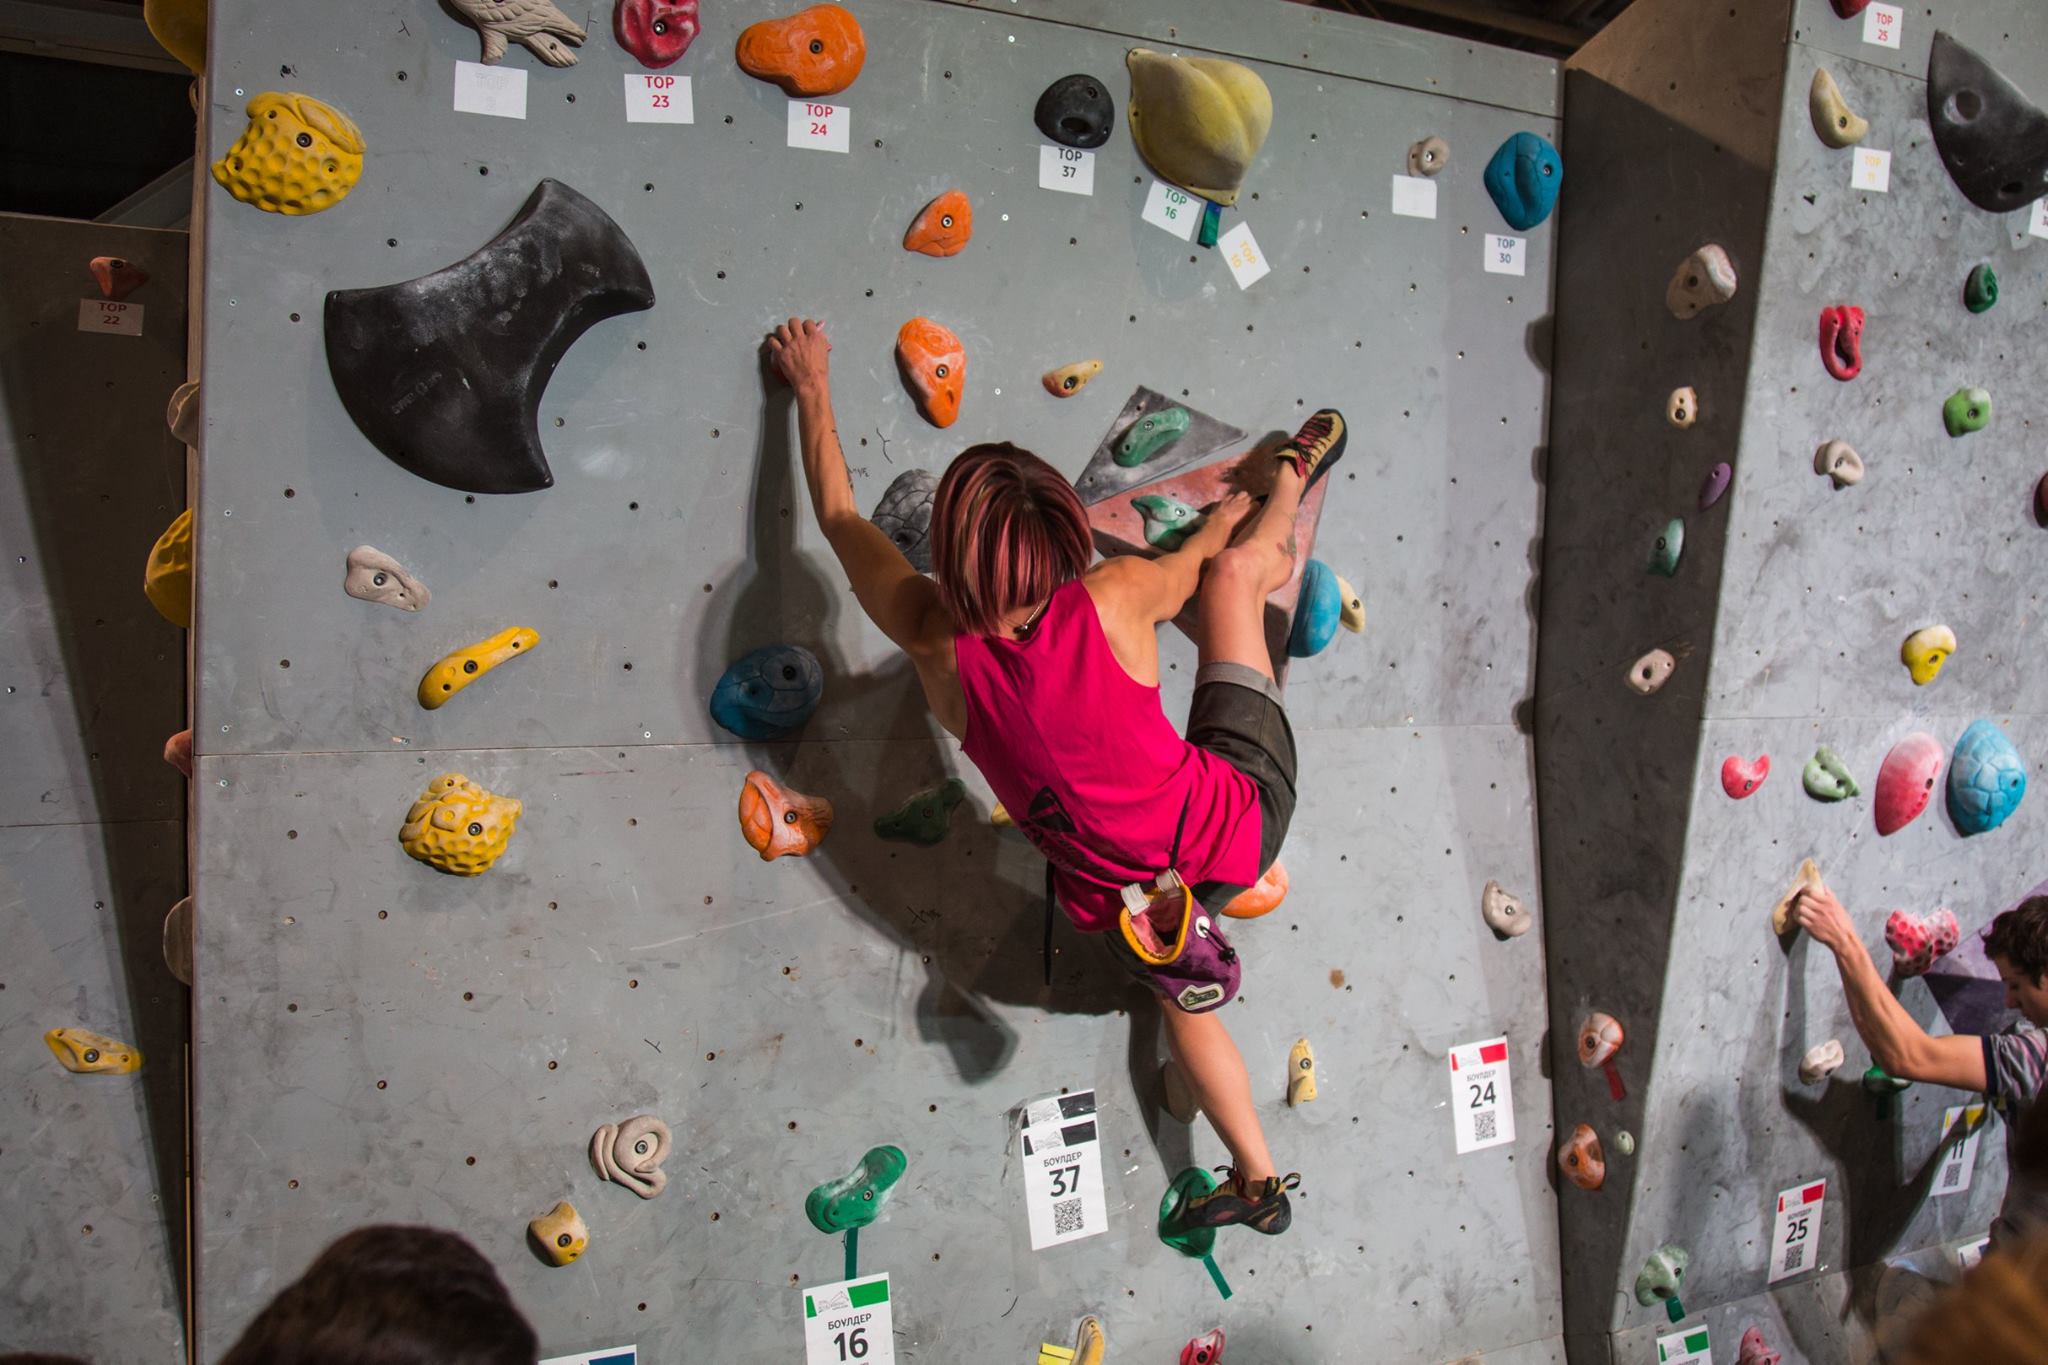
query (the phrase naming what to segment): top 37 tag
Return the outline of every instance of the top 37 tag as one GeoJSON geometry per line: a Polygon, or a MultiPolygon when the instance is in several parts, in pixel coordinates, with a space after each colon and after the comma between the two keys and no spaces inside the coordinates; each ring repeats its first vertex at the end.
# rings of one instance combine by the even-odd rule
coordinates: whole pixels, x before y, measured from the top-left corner
{"type": "Polygon", "coordinates": [[[849,107],[804,100],[790,100],[788,107],[787,145],[794,148],[805,148],[843,153],[849,153],[850,115],[849,107]]]}
{"type": "Polygon", "coordinates": [[[1107,1229],[1107,1220],[1095,1091],[1091,1090],[1045,1098],[1027,1105],[1020,1119],[1019,1143],[1031,1244],[1034,1251],[1095,1235],[1107,1229]]]}
{"type": "Polygon", "coordinates": [[[1092,197],[1095,156],[1094,152],[1042,143],[1039,164],[1039,183],[1041,188],[1092,197]]]}

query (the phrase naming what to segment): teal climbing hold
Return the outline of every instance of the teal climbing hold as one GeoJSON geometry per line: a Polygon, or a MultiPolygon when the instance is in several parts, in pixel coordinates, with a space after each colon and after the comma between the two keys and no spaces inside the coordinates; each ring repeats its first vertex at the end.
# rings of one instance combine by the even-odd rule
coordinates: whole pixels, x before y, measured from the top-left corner
{"type": "Polygon", "coordinates": [[[907,1154],[892,1144],[871,1148],[850,1173],[812,1188],[805,1202],[805,1213],[815,1228],[828,1234],[859,1229],[871,1225],[880,1214],[888,1194],[907,1169],[907,1154]]]}
{"type": "Polygon", "coordinates": [[[1975,719],[1959,738],[1950,761],[1946,791],[1949,814],[1965,837],[1994,830],[2012,814],[2025,794],[2027,784],[2026,763],[2010,739],[1989,719],[1975,719]]]}
{"type": "Polygon", "coordinates": [[[1860,789],[1842,760],[1828,747],[1820,746],[1805,766],[1802,779],[1804,788],[1809,796],[1819,801],[1834,802],[1860,795],[1860,789]]]}
{"type": "Polygon", "coordinates": [[[1684,525],[1682,519],[1673,517],[1657,538],[1651,550],[1648,567],[1650,572],[1667,577],[1675,576],[1682,551],[1684,536],[1684,525]]]}
{"type": "Polygon", "coordinates": [[[1981,314],[1995,306],[1999,296],[1999,282],[1995,271],[1987,264],[1979,264],[1970,271],[1965,283],[1964,300],[1968,311],[1974,314],[1981,314]]]}
{"type": "Polygon", "coordinates": [[[1638,1302],[1647,1306],[1661,1301],[1666,1305],[1669,1316],[1674,1322],[1683,1318],[1684,1312],[1679,1296],[1689,1263],[1689,1252],[1672,1244],[1654,1249],[1647,1258],[1635,1281],[1634,1290],[1638,1302]]]}
{"type": "Polygon", "coordinates": [[[1911,1082],[1891,1076],[1881,1066],[1874,1064],[1867,1069],[1862,1078],[1862,1087],[1875,1097],[1876,1118],[1880,1121],[1889,1121],[1892,1111],[1892,1096],[1910,1087],[1911,1082]]]}
{"type": "Polygon", "coordinates": [[[1943,408],[1943,421],[1948,434],[1955,437],[1978,431],[1988,425],[1992,415],[1992,401],[1988,390],[1978,387],[1966,387],[1958,390],[1945,401],[1943,408]]]}
{"type": "Polygon", "coordinates": [[[1286,646],[1287,655],[1296,658],[1311,658],[1325,648],[1333,638],[1341,619],[1344,603],[1338,576],[1322,561],[1310,559],[1304,569],[1296,609],[1286,646]]]}
{"type": "Polygon", "coordinates": [[[1117,442],[1112,457],[1117,467],[1132,468],[1142,465],[1155,458],[1187,432],[1191,416],[1185,408],[1175,406],[1144,414],[1133,421],[1117,442]]]}
{"type": "Polygon", "coordinates": [[[1562,182],[1562,161],[1556,149],[1539,135],[1526,131],[1515,134],[1502,143],[1484,168],[1483,181],[1497,208],[1510,226],[1521,232],[1541,224],[1551,213],[1562,182]]]}
{"type": "Polygon", "coordinates": [[[1200,528],[1204,513],[1165,495],[1149,494],[1132,499],[1131,505],[1142,515],[1144,538],[1149,545],[1166,552],[1177,550],[1188,535],[1200,528]]]}
{"type": "Polygon", "coordinates": [[[878,837],[930,846],[940,843],[948,833],[952,811],[966,798],[965,784],[959,778],[948,778],[945,782],[915,794],[900,809],[875,819],[874,830],[878,837]]]}

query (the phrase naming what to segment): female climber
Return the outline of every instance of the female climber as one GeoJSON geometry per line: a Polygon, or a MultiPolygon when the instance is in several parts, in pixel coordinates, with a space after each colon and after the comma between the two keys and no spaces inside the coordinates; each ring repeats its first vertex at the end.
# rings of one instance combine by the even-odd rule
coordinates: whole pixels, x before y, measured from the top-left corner
{"type": "Polygon", "coordinates": [[[1225,1180],[1210,1192],[1185,1194],[1174,1217],[1182,1227],[1245,1225],[1268,1235],[1286,1230],[1298,1174],[1278,1175],[1267,1148],[1241,1057],[1216,1010],[1236,993],[1238,960],[1211,918],[1273,863],[1295,807],[1296,751],[1265,641],[1265,599],[1293,573],[1295,511],[1305,490],[1340,458],[1346,439],[1341,414],[1319,410],[1276,455],[1272,491],[1258,508],[1244,491],[1223,498],[1177,548],[1154,559],[1123,555],[1092,565],[1092,533],[1075,489],[1045,461],[1008,443],[974,445],[952,460],[935,491],[930,536],[935,579],[924,577],[856,506],[832,412],[823,325],[792,317],[766,343],[775,366],[796,392],[803,466],[814,512],[866,615],[911,659],[931,708],[1049,864],[1048,888],[1080,931],[1101,933],[1113,956],[1160,995],[1177,1080],[1206,1114],[1233,1157],[1225,1180]],[[1200,665],[1184,740],[1161,710],[1156,630],[1194,598],[1197,602],[1200,665]]]}

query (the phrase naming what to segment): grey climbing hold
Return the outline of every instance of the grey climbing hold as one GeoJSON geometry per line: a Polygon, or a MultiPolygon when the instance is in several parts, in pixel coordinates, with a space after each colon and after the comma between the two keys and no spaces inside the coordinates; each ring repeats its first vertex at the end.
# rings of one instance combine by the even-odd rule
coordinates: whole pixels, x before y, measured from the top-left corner
{"type": "Polygon", "coordinates": [[[1830,1039],[1808,1050],[1802,1058],[1798,1066],[1798,1075],[1802,1084],[1813,1085],[1824,1080],[1844,1064],[1846,1057],[1844,1047],[1838,1040],[1830,1039]]]}
{"type": "Polygon", "coordinates": [[[938,477],[929,470],[911,469],[899,474],[886,489],[869,520],[881,529],[919,572],[930,573],[932,566],[929,532],[938,477]]]}
{"type": "Polygon", "coordinates": [[[167,967],[177,980],[189,987],[193,984],[193,961],[195,941],[195,921],[191,897],[187,896],[177,901],[167,914],[163,924],[162,937],[162,950],[167,967]]]}
{"type": "Polygon", "coordinates": [[[166,420],[172,434],[183,445],[198,447],[201,412],[199,380],[188,380],[176,388],[167,404],[166,420]]]}
{"type": "Polygon", "coordinates": [[[410,575],[396,560],[371,546],[362,545],[347,552],[343,590],[350,596],[412,612],[420,611],[431,598],[430,590],[421,582],[410,575]]]}
{"type": "Polygon", "coordinates": [[[1927,105],[1929,121],[1938,153],[1958,188],[1976,206],[1990,213],[2004,213],[2025,207],[2048,192],[2048,115],[1980,56],[1944,32],[1934,33],[1927,72],[1927,105]]]}
{"type": "Polygon", "coordinates": [[[623,1186],[643,1199],[652,1199],[665,1189],[667,1177],[660,1165],[671,1149],[671,1133],[666,1124],[656,1115],[640,1114],[616,1125],[607,1123],[598,1127],[591,1140],[588,1154],[593,1168],[600,1177],[623,1186]]]}
{"type": "Polygon", "coordinates": [[[1505,941],[1522,935],[1530,928],[1532,921],[1521,901],[1501,887],[1496,881],[1489,880],[1484,886],[1482,894],[1482,917],[1498,940],[1505,941]]]}
{"type": "Polygon", "coordinates": [[[1839,440],[1829,440],[1817,448],[1814,459],[1815,473],[1829,476],[1837,489],[1860,483],[1866,469],[1860,455],[1846,442],[1839,440]]]}

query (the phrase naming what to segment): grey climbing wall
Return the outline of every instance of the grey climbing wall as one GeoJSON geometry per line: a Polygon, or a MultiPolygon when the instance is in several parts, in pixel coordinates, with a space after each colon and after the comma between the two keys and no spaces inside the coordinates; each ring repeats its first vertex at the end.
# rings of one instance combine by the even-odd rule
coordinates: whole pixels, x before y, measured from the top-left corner
{"type": "MultiPolygon", "coordinates": [[[[1883,1122],[1857,1082],[1869,1060],[1851,1028],[1830,955],[1804,939],[1781,948],[1768,914],[1810,854],[1884,966],[1886,914],[1952,906],[1969,935],[2041,879],[2048,824],[2032,801],[1995,833],[1963,839],[1937,800],[1917,822],[1887,839],[1875,832],[1870,792],[1889,746],[1922,728],[1950,747],[1973,717],[1995,719],[2040,772],[2044,683],[2023,665],[2034,616],[2032,487],[2043,471],[2025,433],[2042,418],[2025,332],[2044,303],[2042,244],[2024,235],[2025,217],[1982,214],[1956,191],[1931,145],[1922,75],[1936,26],[1989,54],[2038,94],[2048,87],[2048,16],[2016,0],[1908,6],[1898,53],[1871,46],[1823,0],[1698,7],[1640,0],[1567,70],[1565,100],[1574,180],[1560,222],[1558,357],[1545,537],[1537,742],[1559,1126],[1590,1122],[1608,1144],[1607,1188],[1560,1192],[1566,1318],[1574,1359],[1650,1360],[1667,1315],[1631,1293],[1646,1254],[1669,1242],[1692,1253],[1682,1302],[1725,1354],[1752,1323],[1792,1362],[1861,1358],[1985,1230],[2005,1181],[2001,1131],[1985,1136],[1967,1194],[1933,1197],[1943,1110],[1969,1097],[1916,1086],[1883,1122]],[[1827,66],[1872,130],[1860,145],[1891,152],[1889,192],[1851,189],[1851,151],[1827,149],[1812,132],[1806,97],[1816,66],[1827,66]],[[1809,1271],[1767,1290],[1775,1194],[1824,1176],[1827,1208],[1809,1271]],[[1665,312],[1663,290],[1676,263],[1707,241],[1724,244],[1742,276],[1735,301],[1687,322],[1665,312]],[[1574,1029],[1590,1008],[1623,1020],[1625,1103],[1570,1059],[1574,1029]],[[1855,303],[1869,314],[1862,376],[1843,384],[1824,373],[1816,344],[1819,309],[1855,303]],[[1962,647],[1934,683],[1916,689],[1898,658],[1906,634],[1938,620],[1954,626],[1962,647]],[[1866,794],[1835,806],[1801,791],[1801,766],[1824,743],[1842,755],[1866,794]],[[1963,383],[1989,386],[1998,406],[1992,429],[1957,441],[1944,435],[1940,402],[1963,383]],[[1869,464],[1864,482],[1838,491],[1812,470],[1815,447],[1848,439],[1869,464]],[[1629,662],[1654,646],[1679,656],[1675,677],[1653,697],[1623,685],[1629,662]],[[1685,518],[1685,554],[1673,580],[1644,572],[1652,540],[1671,516],[1685,518]],[[1833,1036],[1850,1058],[1828,1085],[1801,1086],[1795,1068],[1806,1048],[1833,1036]],[[1980,261],[1995,266],[2005,293],[1995,311],[1974,317],[1962,305],[1964,275],[1980,261]],[[1771,757],[1766,784],[1739,803],[1721,791],[1724,757],[1771,757]],[[1702,420],[1688,431],[1665,424],[1664,395],[1683,383],[1698,387],[1702,420]],[[1700,481],[1718,460],[1734,465],[1732,491],[1710,511],[1697,508],[1700,481]],[[1617,1160],[1612,1138],[1624,1128],[1638,1136],[1637,1156],[1617,1160]]],[[[1924,981],[1905,981],[1899,998],[1930,1029],[1948,1030],[1924,981]]]]}
{"type": "Polygon", "coordinates": [[[8,1210],[0,1222],[0,1350],[37,1349],[111,1361],[183,1359],[186,990],[166,970],[160,948],[162,918],[185,889],[184,783],[160,758],[164,739],[185,724],[184,636],[155,613],[140,589],[148,548],[185,503],[185,452],[166,430],[163,405],[186,371],[186,234],[9,215],[0,218],[0,724],[0,1076],[0,1187],[8,1210]],[[59,1026],[112,1034],[144,1051],[144,1069],[128,1076],[76,1075],[61,1069],[42,1037],[59,1026]],[[141,335],[104,327],[90,257],[118,254],[146,268],[152,279],[126,301],[141,335]]]}
{"type": "MultiPolygon", "coordinates": [[[[1218,1321],[1252,1360],[1553,1361],[1560,1351],[1540,934],[1497,944],[1477,914],[1488,877],[1537,900],[1532,756],[1516,708],[1531,692],[1553,226],[1529,233],[1524,276],[1484,273],[1483,235],[1502,226],[1478,175],[1493,147],[1521,128],[1556,134],[1552,64],[1280,3],[1110,7],[1064,0],[990,6],[855,0],[869,43],[846,156],[786,148],[786,100],[732,64],[739,27],[779,12],[763,0],[716,4],[677,73],[693,80],[693,126],[627,126],[605,5],[574,68],[549,70],[515,47],[529,90],[524,122],[451,112],[455,62],[477,56],[477,36],[430,0],[380,7],[218,2],[205,139],[216,156],[241,132],[245,98],[276,86],[327,98],[361,122],[370,149],[361,185],[318,217],[270,218],[210,188],[205,202],[208,437],[200,497],[198,1142],[201,1354],[212,1357],[329,1238],[374,1218],[455,1226],[493,1257],[553,1352],[636,1340],[649,1357],[791,1358],[800,1339],[798,1287],[838,1278],[842,1249],[804,1222],[803,1194],[879,1141],[902,1144],[911,1168],[860,1263],[895,1275],[900,1359],[1018,1359],[1100,1312],[1120,1357],[1162,1359],[1218,1321]],[[1147,384],[1257,433],[1338,403],[1355,427],[1316,549],[1363,591],[1372,624],[1295,669],[1288,694],[1304,757],[1287,905],[1241,931],[1249,982],[1231,1013],[1279,1160],[1305,1174],[1293,1232],[1223,1239],[1231,1302],[1152,1233],[1166,1177],[1223,1151],[1156,1114],[1157,1018],[1090,943],[1062,931],[1055,987],[1041,985],[1037,856],[987,823],[988,793],[927,716],[908,670],[863,621],[800,502],[787,395],[762,383],[760,337],[799,311],[832,329],[839,422],[864,507],[895,477],[986,437],[1014,437],[1075,475],[1131,389],[1147,384]],[[499,230],[542,177],[562,178],[615,215],[648,263],[658,307],[601,324],[567,353],[539,410],[556,486],[535,496],[470,498],[405,474],[358,435],[329,386],[319,323],[327,290],[405,280],[460,258],[499,230]],[[1252,59],[1274,91],[1277,124],[1240,203],[1273,272],[1241,293],[1221,258],[1139,221],[1147,176],[1122,129],[1099,155],[1092,198],[1040,190],[1031,104],[1052,78],[1085,69],[1123,96],[1122,54],[1136,42],[1252,59]],[[1029,1252],[1008,1114],[1030,1098],[1091,1085],[1102,1095],[1113,1221],[1105,1235],[1042,1255],[1029,1252]],[[427,778],[456,769],[526,804],[508,854],[478,880],[444,878],[402,855],[396,829],[427,778]],[[798,744],[739,744],[710,724],[704,701],[727,660],[776,639],[806,644],[826,662],[825,701],[798,744]],[[1514,1145],[1454,1156],[1446,1049],[1506,1034],[1516,1068],[1514,1145]],[[817,857],[763,865],[740,840],[733,809],[750,766],[836,803],[839,823],[817,857]],[[953,326],[970,354],[963,417],[943,433],[918,419],[893,370],[894,330],[919,313],[953,326]],[[592,1176],[583,1153],[596,1125],[646,1109],[675,1128],[668,1192],[646,1204],[592,1176]],[[539,630],[539,647],[432,714],[412,700],[419,675],[444,652],[516,623],[539,630]],[[929,852],[874,840],[871,819],[949,771],[975,788],[947,843],[929,852]],[[343,596],[343,553],[362,542],[397,556],[434,590],[417,617],[343,596]],[[905,254],[898,239],[915,210],[949,185],[974,197],[976,240],[951,261],[905,254]],[[1427,133],[1452,144],[1435,221],[1392,216],[1388,179],[1427,133]],[[567,1197],[585,1214],[593,1244],[571,1269],[548,1269],[525,1246],[525,1221],[567,1197]],[[1314,1040],[1323,1098],[1293,1113],[1281,1101],[1289,1045],[1314,1040]],[[1039,372],[1090,356],[1107,368],[1079,398],[1048,398],[1039,372]]],[[[1168,638],[1166,707],[1184,715],[1195,655],[1168,638]]]]}

